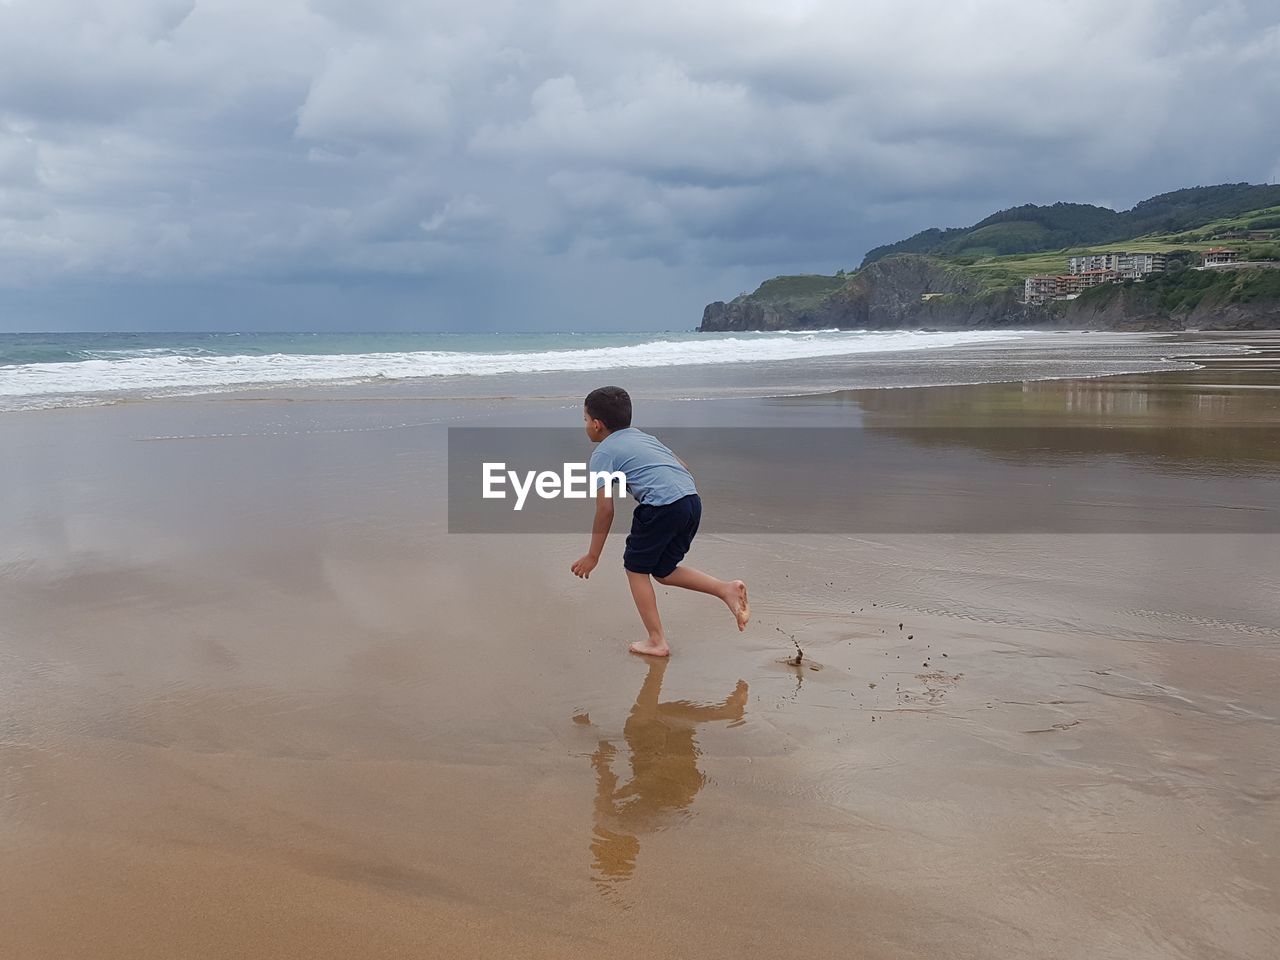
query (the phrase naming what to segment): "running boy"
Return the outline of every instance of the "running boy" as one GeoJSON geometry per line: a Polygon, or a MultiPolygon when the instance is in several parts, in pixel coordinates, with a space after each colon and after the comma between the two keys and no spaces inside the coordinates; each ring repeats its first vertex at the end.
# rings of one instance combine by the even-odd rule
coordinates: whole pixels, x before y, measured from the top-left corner
{"type": "MultiPolygon", "coordinates": [[[[746,587],[742,580],[723,581],[689,567],[679,565],[691,545],[699,524],[702,506],[692,476],[682,461],[657,439],[631,426],[633,405],[626,391],[614,385],[595,389],[585,399],[583,416],[587,436],[598,445],[590,460],[590,472],[624,472],[628,491],[637,501],[623,559],[631,592],[648,637],[629,646],[634,653],[665,658],[670,652],[658,612],[651,576],[663,585],[681,587],[721,598],[733,614],[741,632],[751,618],[746,587]]],[[[589,551],[572,565],[571,571],[586,580],[598,562],[614,518],[614,503],[602,478],[595,488],[595,514],[589,551]]]]}

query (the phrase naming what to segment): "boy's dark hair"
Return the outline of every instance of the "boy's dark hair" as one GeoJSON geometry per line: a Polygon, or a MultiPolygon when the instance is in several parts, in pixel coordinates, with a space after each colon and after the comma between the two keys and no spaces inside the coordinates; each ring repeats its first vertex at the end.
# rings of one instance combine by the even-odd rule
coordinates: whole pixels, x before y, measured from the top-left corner
{"type": "Polygon", "coordinates": [[[630,396],[623,388],[615,386],[606,386],[590,391],[585,400],[585,407],[588,414],[594,419],[600,420],[608,430],[612,432],[630,427],[632,420],[632,404],[630,396]]]}

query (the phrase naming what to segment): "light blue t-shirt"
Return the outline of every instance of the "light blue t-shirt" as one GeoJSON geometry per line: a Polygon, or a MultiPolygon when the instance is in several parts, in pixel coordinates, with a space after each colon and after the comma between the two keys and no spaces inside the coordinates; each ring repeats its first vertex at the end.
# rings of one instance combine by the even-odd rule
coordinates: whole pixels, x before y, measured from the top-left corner
{"type": "MultiPolygon", "coordinates": [[[[653,506],[666,505],[697,492],[693,477],[668,448],[654,437],[633,427],[629,427],[612,433],[598,444],[590,459],[589,470],[593,472],[621,471],[625,474],[628,490],[638,503],[653,506]]],[[[604,482],[599,479],[595,485],[597,490],[604,482]]]]}

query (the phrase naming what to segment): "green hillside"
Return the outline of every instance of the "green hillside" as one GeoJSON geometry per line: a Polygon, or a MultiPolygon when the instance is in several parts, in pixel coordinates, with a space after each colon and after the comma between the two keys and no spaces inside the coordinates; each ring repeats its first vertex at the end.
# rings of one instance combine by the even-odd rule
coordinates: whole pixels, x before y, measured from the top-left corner
{"type": "Polygon", "coordinates": [[[1123,213],[1088,204],[1058,203],[1048,206],[1029,204],[1000,211],[969,227],[944,229],[930,228],[902,241],[878,247],[867,253],[862,266],[897,253],[916,253],[952,258],[985,258],[1032,254],[1104,244],[1113,245],[1123,240],[1158,235],[1161,243],[1199,242],[1199,236],[1227,229],[1271,229],[1271,221],[1280,217],[1280,185],[1255,185],[1240,183],[1178,190],[1144,200],[1123,213]],[[1182,241],[1169,239],[1181,235],[1182,241]]]}
{"type": "Polygon", "coordinates": [[[801,275],[781,276],[763,282],[751,296],[764,302],[786,304],[790,306],[801,307],[817,302],[840,287],[846,280],[844,274],[834,276],[816,275],[801,275]]]}
{"type": "Polygon", "coordinates": [[[1147,310],[1167,313],[1192,310],[1204,303],[1220,306],[1280,300],[1280,269],[1258,270],[1185,270],[1154,275],[1141,283],[1132,282],[1102,285],[1083,292],[1078,299],[1082,306],[1100,306],[1121,297],[1141,302],[1147,310]]]}
{"type": "Polygon", "coordinates": [[[1167,234],[1155,233],[1092,246],[1075,246],[1057,250],[999,256],[962,256],[945,258],[958,265],[968,274],[980,279],[984,287],[991,288],[1019,285],[1029,276],[1067,273],[1069,259],[1074,256],[1114,249],[1130,252],[1164,252],[1186,267],[1196,265],[1205,249],[1225,245],[1240,252],[1245,260],[1268,260],[1280,258],[1280,208],[1263,208],[1236,217],[1213,221],[1194,231],[1167,234]],[[1216,240],[1212,237],[1237,230],[1256,230],[1271,229],[1276,240],[1216,240]],[[1273,228],[1254,226],[1259,222],[1269,222],[1273,219],[1279,224],[1273,228]]]}
{"type": "Polygon", "coordinates": [[[875,329],[971,327],[1068,323],[1111,329],[1177,329],[1190,321],[1219,330],[1280,327],[1280,269],[1196,270],[1206,249],[1226,245],[1251,261],[1280,261],[1280,186],[1228,185],[1176,191],[1146,200],[1123,212],[1082,204],[1027,205],[1001,211],[968,228],[927,231],[870,252],[861,267],[847,274],[779,276],[765,282],[753,293],[706,305],[700,330],[818,329],[828,327],[875,329]],[[1052,308],[1023,304],[1024,280],[1033,275],[1065,275],[1072,256],[1115,251],[1166,253],[1166,272],[1088,289],[1075,300],[1056,302],[1052,308]]]}
{"type": "MultiPolygon", "coordinates": [[[[1205,221],[1195,228],[1171,233],[1151,233],[1141,236],[1123,237],[1101,244],[1080,244],[1033,252],[1000,254],[993,251],[997,244],[989,239],[993,231],[1001,231],[1001,237],[1028,237],[1034,235],[1025,221],[1009,221],[973,229],[967,236],[983,241],[957,254],[929,254],[990,291],[1021,287],[1027,276],[1066,274],[1071,256],[1114,250],[1167,253],[1173,259],[1172,268],[1197,265],[1203,252],[1212,247],[1226,245],[1241,252],[1245,260],[1280,260],[1280,205],[1242,211],[1232,216],[1205,221]],[[1222,234],[1243,230],[1270,230],[1273,240],[1214,239],[1222,234]]],[[[812,307],[856,277],[857,274],[781,276],[765,281],[750,297],[755,300],[797,308],[812,307]]]]}

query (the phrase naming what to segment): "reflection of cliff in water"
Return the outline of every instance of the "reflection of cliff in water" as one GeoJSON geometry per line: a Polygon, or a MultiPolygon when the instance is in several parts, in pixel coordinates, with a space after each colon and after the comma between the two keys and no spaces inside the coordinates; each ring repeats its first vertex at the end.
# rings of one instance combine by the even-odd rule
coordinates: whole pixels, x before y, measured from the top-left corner
{"type": "Polygon", "coordinates": [[[696,762],[700,754],[694,735],[697,724],[713,721],[742,721],[747,700],[748,685],[743,680],[721,704],[697,704],[686,701],[658,701],[667,660],[651,661],[647,676],[623,729],[629,755],[630,777],[622,783],[614,769],[618,751],[613,743],[602,739],[592,758],[596,779],[594,831],[590,845],[593,878],[604,889],[630,878],[635,869],[640,846],[640,835],[656,830],[685,814],[706,781],[696,762]]]}
{"type": "Polygon", "coordinates": [[[1189,467],[1239,472],[1241,468],[1280,463],[1280,390],[1271,384],[1207,383],[1206,371],[1197,371],[1199,383],[1187,382],[1187,374],[1160,374],[1073,381],[1050,381],[890,391],[858,391],[855,395],[868,429],[924,446],[975,449],[1010,462],[1042,464],[1111,454],[1146,467],[1178,472],[1189,467]]]}

